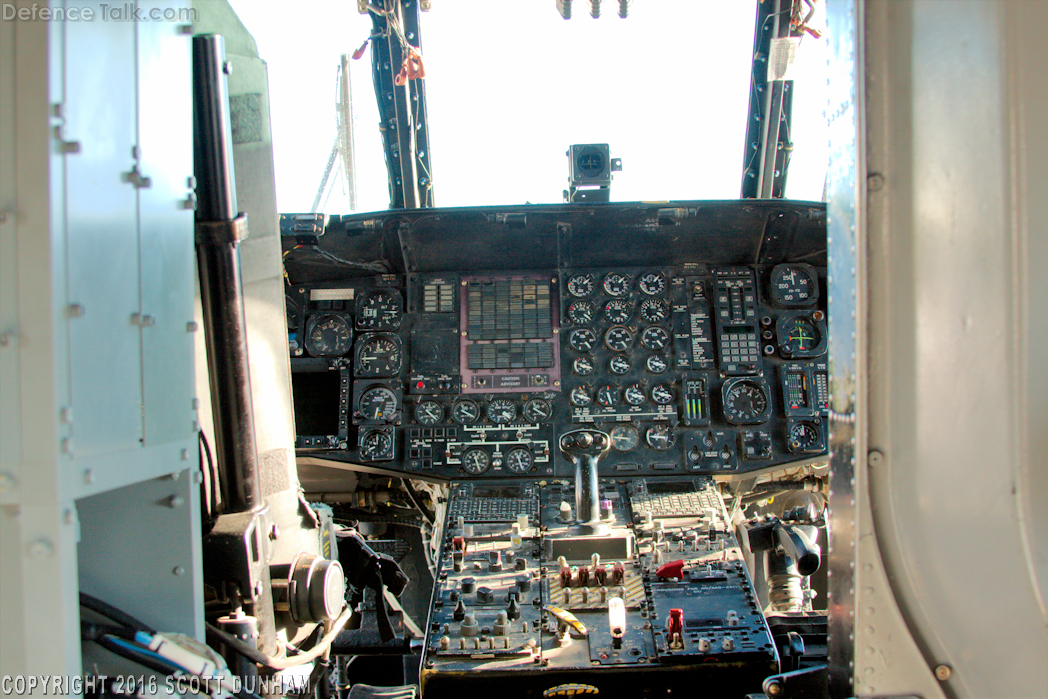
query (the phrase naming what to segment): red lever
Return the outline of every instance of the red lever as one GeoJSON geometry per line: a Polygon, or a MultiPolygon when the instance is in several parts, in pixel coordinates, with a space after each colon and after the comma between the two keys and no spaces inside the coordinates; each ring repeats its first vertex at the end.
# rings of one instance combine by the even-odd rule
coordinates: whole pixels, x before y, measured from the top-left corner
{"type": "Polygon", "coordinates": [[[656,571],[657,576],[664,579],[674,579],[683,580],[683,568],[685,563],[682,559],[676,561],[668,562],[660,566],[656,571]]]}

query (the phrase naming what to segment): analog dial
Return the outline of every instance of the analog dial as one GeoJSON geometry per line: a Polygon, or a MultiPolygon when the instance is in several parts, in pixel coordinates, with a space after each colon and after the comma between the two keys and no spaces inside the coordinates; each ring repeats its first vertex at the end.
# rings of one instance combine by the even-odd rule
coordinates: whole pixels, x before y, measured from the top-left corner
{"type": "Polygon", "coordinates": [[[356,325],[358,329],[367,330],[395,330],[401,326],[401,300],[399,292],[386,289],[370,291],[362,297],[357,307],[356,325]]]}
{"type": "Polygon", "coordinates": [[[789,308],[809,306],[817,300],[819,292],[817,279],[813,268],[807,265],[799,264],[783,264],[775,267],[772,271],[770,282],[770,295],[777,306],[789,308]]]}
{"type": "Polygon", "coordinates": [[[306,339],[306,348],[309,354],[318,357],[336,357],[345,355],[350,349],[352,345],[352,330],[347,320],[342,316],[331,314],[324,314],[311,319],[308,328],[306,339]]]}
{"type": "Polygon", "coordinates": [[[646,367],[649,372],[656,374],[664,373],[668,368],[668,363],[665,358],[665,357],[659,354],[651,354],[646,360],[646,367]]]}
{"type": "Polygon", "coordinates": [[[670,449],[674,445],[676,440],[676,436],[671,425],[659,423],[648,428],[645,434],[645,440],[649,447],[653,449],[662,451],[670,449]]]}
{"type": "Polygon", "coordinates": [[[645,391],[640,383],[633,383],[624,388],[624,399],[629,405],[638,406],[644,403],[646,399],[645,391]]]}
{"type": "Polygon", "coordinates": [[[469,474],[478,475],[484,473],[490,466],[491,462],[491,458],[489,454],[485,449],[479,448],[470,448],[463,453],[462,460],[462,466],[469,474]]]}
{"type": "Polygon", "coordinates": [[[608,329],[605,335],[605,343],[608,348],[614,351],[623,352],[627,350],[632,346],[633,340],[632,334],[625,326],[617,325],[608,329]]]}
{"type": "Polygon", "coordinates": [[[597,337],[593,330],[586,328],[579,328],[572,331],[569,336],[569,346],[573,349],[579,352],[588,352],[592,350],[597,342],[597,337]]]}
{"type": "Polygon", "coordinates": [[[758,383],[747,379],[736,379],[725,384],[722,390],[724,418],[731,424],[759,424],[767,419],[770,408],[768,394],[758,383]]]}
{"type": "Polygon", "coordinates": [[[609,371],[614,374],[619,375],[623,375],[629,372],[631,368],[631,364],[627,356],[620,354],[615,354],[609,361],[609,371]]]}
{"type": "Polygon", "coordinates": [[[552,407],[547,400],[540,398],[534,398],[526,402],[523,411],[525,419],[532,423],[536,423],[548,421],[552,415],[552,407]]]}
{"type": "Polygon", "coordinates": [[[392,448],[392,436],[385,432],[380,430],[373,430],[362,435],[360,442],[360,455],[363,460],[374,460],[384,456],[388,456],[392,448]]]}
{"type": "Polygon", "coordinates": [[[651,396],[653,402],[660,405],[667,405],[673,402],[674,397],[672,389],[669,385],[660,383],[652,387],[651,396]]]}
{"type": "Polygon", "coordinates": [[[632,315],[633,310],[632,305],[627,299],[621,298],[617,298],[609,301],[604,306],[603,313],[608,322],[615,324],[623,324],[629,321],[632,315]]]}
{"type": "Polygon", "coordinates": [[[643,346],[649,349],[658,351],[667,347],[670,340],[670,336],[667,330],[660,326],[652,326],[645,329],[641,334],[641,342],[643,346]]]}
{"type": "Polygon", "coordinates": [[[366,390],[361,395],[359,401],[359,411],[363,418],[373,421],[390,421],[397,409],[397,396],[391,389],[384,386],[378,386],[366,390]]]}
{"type": "Polygon", "coordinates": [[[600,405],[606,407],[611,407],[617,402],[617,389],[608,383],[599,387],[596,394],[596,402],[600,405]]]}
{"type": "Polygon", "coordinates": [[[623,296],[629,292],[631,280],[630,276],[622,273],[610,273],[603,279],[603,290],[609,295],[615,297],[623,296]]]}
{"type": "Polygon", "coordinates": [[[591,405],[593,400],[586,386],[575,386],[570,393],[570,401],[574,406],[583,407],[591,405]]]}
{"type": "Polygon", "coordinates": [[[575,325],[584,325],[592,322],[594,318],[595,310],[593,303],[581,299],[572,302],[568,307],[567,312],[568,319],[575,325]]]}
{"type": "Polygon", "coordinates": [[[656,272],[650,272],[641,275],[638,281],[638,286],[643,293],[653,296],[661,294],[666,290],[667,284],[667,279],[662,273],[656,272]]]}
{"type": "Polygon", "coordinates": [[[478,405],[475,401],[468,399],[460,399],[453,404],[452,411],[452,418],[457,422],[461,424],[471,424],[477,421],[480,416],[480,409],[478,405]]]}
{"type": "Polygon", "coordinates": [[[631,425],[618,425],[613,428],[609,434],[613,448],[619,451],[627,451],[631,450],[637,446],[639,442],[639,434],[636,428],[631,425]]]}
{"type": "Polygon", "coordinates": [[[572,366],[575,373],[580,376],[586,376],[593,373],[595,367],[592,359],[587,356],[581,356],[574,359],[572,366]]]}
{"type": "Polygon", "coordinates": [[[522,474],[530,470],[534,465],[534,457],[529,449],[522,447],[514,447],[507,452],[505,462],[508,469],[513,473],[522,474]]]}
{"type": "Polygon", "coordinates": [[[796,423],[791,426],[789,434],[789,446],[791,451],[800,452],[811,450],[819,444],[821,435],[818,427],[810,422],[802,421],[796,423]]]}
{"type": "Polygon", "coordinates": [[[665,321],[669,314],[669,308],[667,304],[663,299],[657,298],[651,298],[645,300],[640,306],[640,315],[643,320],[649,323],[659,323],[665,321]]]}
{"type": "Polygon", "coordinates": [[[419,424],[428,426],[437,424],[444,418],[444,408],[438,401],[432,400],[424,400],[419,402],[415,409],[415,421],[419,424]]]}
{"type": "Polygon", "coordinates": [[[499,424],[507,424],[513,421],[517,415],[516,407],[513,401],[505,398],[497,398],[490,401],[487,407],[486,413],[489,420],[494,423],[499,424]]]}
{"type": "Polygon", "coordinates": [[[580,274],[570,277],[567,283],[567,287],[570,294],[577,298],[583,298],[592,295],[595,289],[595,281],[593,276],[589,274],[580,274]]]}
{"type": "Polygon", "coordinates": [[[402,359],[399,338],[393,335],[385,334],[375,334],[363,337],[358,346],[355,376],[362,377],[390,377],[395,376],[400,372],[402,359]]]}
{"type": "Polygon", "coordinates": [[[782,351],[786,356],[795,355],[804,356],[814,352],[822,340],[822,334],[814,323],[804,316],[794,316],[786,321],[783,325],[779,340],[782,351]]]}

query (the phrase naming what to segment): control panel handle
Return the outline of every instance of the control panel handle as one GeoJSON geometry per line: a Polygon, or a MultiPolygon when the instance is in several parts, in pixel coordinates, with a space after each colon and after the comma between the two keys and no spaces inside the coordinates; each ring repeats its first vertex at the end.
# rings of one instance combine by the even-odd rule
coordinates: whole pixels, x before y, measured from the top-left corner
{"type": "Polygon", "coordinates": [[[576,531],[588,534],[604,534],[607,530],[607,525],[600,520],[598,474],[598,461],[610,450],[611,442],[609,435],[599,430],[588,428],[583,428],[564,433],[559,439],[558,443],[563,454],[573,462],[575,479],[576,531]]]}

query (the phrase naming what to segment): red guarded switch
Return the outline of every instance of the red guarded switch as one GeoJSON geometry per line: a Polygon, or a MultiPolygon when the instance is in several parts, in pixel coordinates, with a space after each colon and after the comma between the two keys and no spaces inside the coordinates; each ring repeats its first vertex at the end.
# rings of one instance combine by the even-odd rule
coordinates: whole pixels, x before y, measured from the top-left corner
{"type": "Polygon", "coordinates": [[[668,579],[672,579],[683,580],[683,568],[686,563],[682,560],[678,560],[665,563],[656,570],[656,574],[659,578],[668,579]]]}

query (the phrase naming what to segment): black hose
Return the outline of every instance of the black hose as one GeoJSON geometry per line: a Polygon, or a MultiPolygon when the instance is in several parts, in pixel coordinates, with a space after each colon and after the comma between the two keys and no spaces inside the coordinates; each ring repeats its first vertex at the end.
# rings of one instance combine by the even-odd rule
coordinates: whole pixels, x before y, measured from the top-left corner
{"type": "Polygon", "coordinates": [[[270,658],[260,651],[244,643],[235,637],[229,634],[210,623],[205,622],[206,629],[207,633],[247,659],[258,664],[269,666],[270,662],[270,658]]]}
{"type": "Polygon", "coordinates": [[[79,600],[81,605],[118,623],[151,634],[155,634],[156,630],[132,616],[109,604],[82,591],[79,594],[79,600]]]}

